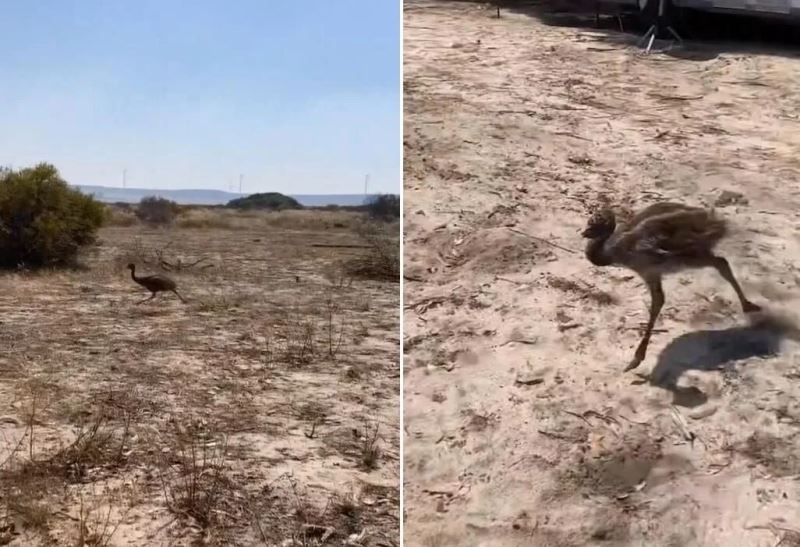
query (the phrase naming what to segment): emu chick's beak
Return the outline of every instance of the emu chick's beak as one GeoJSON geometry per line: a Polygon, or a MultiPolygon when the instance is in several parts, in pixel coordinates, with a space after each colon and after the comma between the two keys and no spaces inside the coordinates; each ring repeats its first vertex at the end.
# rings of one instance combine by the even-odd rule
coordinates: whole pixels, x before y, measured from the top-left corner
{"type": "Polygon", "coordinates": [[[585,238],[589,238],[590,236],[590,228],[586,228],[581,232],[581,236],[585,238]]]}

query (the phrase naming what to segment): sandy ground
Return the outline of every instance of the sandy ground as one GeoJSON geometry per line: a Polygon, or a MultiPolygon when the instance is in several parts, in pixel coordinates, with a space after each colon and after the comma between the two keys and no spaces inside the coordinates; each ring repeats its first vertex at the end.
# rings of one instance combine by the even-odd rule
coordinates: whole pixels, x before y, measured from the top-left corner
{"type": "Polygon", "coordinates": [[[404,501],[406,546],[519,546],[646,545],[651,546],[800,545],[800,349],[768,319],[751,325],[741,313],[733,290],[713,271],[681,272],[665,280],[666,302],[646,360],[635,372],[624,373],[647,317],[647,291],[639,279],[625,269],[592,267],[584,257],[580,233],[592,208],[605,199],[614,205],[636,209],[664,199],[717,207],[735,228],[719,250],[727,256],[750,298],[770,310],[765,317],[790,315],[797,309],[800,279],[800,114],[800,59],[795,52],[713,44],[643,57],[616,31],[544,24],[538,14],[504,10],[498,20],[492,8],[473,3],[407,2],[405,8],[405,422],[404,501]]]}
{"type": "Polygon", "coordinates": [[[342,279],[337,264],[365,252],[359,249],[317,248],[311,244],[360,244],[357,234],[344,228],[309,230],[262,228],[227,230],[150,229],[134,226],[103,229],[99,245],[85,257],[86,271],[0,275],[0,338],[4,347],[0,363],[0,545],[313,545],[325,543],[383,546],[399,545],[399,296],[398,283],[342,279]],[[139,305],[146,292],[133,283],[125,266],[132,259],[140,265],[140,275],[153,272],[157,249],[169,263],[203,263],[174,274],[187,305],[170,295],[139,305]]]}

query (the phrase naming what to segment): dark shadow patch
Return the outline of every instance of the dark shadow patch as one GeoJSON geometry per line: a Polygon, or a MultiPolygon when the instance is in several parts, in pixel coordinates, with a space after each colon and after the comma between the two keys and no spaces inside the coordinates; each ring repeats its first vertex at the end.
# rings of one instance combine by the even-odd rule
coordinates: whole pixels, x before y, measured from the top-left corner
{"type": "Polygon", "coordinates": [[[660,353],[655,367],[647,379],[651,384],[673,392],[674,396],[673,404],[690,407],[698,406],[707,402],[707,396],[695,387],[679,387],[677,383],[682,374],[689,370],[701,370],[705,371],[724,370],[738,362],[754,358],[764,358],[776,355],[780,352],[782,342],[786,339],[800,339],[800,328],[789,318],[779,316],[770,312],[764,312],[750,316],[748,325],[718,330],[701,330],[682,335],[671,341],[660,353]]]}
{"type": "MultiPolygon", "coordinates": [[[[672,9],[671,23],[685,41],[680,45],[668,40],[658,40],[654,47],[659,48],[672,44],[665,53],[670,56],[686,60],[702,62],[712,60],[726,53],[775,55],[792,58],[800,56],[800,36],[793,21],[778,17],[733,14],[704,12],[688,9],[678,10],[672,9]]],[[[637,6],[627,6],[600,0],[494,0],[493,4],[501,9],[535,18],[547,25],[592,31],[598,41],[621,49],[635,45],[650,26],[649,18],[639,14],[637,6]],[[610,17],[598,17],[602,14],[610,17]]]]}

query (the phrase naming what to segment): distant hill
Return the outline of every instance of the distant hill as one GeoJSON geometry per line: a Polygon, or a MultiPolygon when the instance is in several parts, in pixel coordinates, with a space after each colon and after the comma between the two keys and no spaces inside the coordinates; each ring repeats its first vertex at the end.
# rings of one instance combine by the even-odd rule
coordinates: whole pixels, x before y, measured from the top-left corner
{"type": "MultiPolygon", "coordinates": [[[[172,200],[180,204],[209,205],[224,205],[230,201],[248,195],[215,190],[192,189],[182,190],[167,190],[111,187],[88,185],[73,185],[83,193],[94,195],[97,200],[108,203],[120,202],[129,203],[137,203],[145,196],[157,196],[172,200]]],[[[304,207],[319,207],[328,205],[351,206],[363,205],[365,197],[363,194],[325,194],[321,195],[290,195],[304,207]]]]}

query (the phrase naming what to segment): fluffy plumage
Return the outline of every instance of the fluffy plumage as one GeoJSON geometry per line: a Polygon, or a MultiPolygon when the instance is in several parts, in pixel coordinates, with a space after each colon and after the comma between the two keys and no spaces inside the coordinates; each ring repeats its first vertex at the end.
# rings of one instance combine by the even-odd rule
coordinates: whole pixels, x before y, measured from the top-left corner
{"type": "Polygon", "coordinates": [[[710,210],[669,202],[660,202],[646,208],[618,227],[614,213],[609,209],[601,209],[590,218],[582,235],[589,240],[586,249],[586,255],[590,262],[598,266],[619,265],[633,270],[643,278],[651,294],[650,316],[647,328],[633,359],[626,370],[637,367],[644,358],[655,321],[663,305],[664,298],[661,280],[663,274],[688,268],[714,267],[735,290],[745,313],[760,311],[759,307],[747,299],[734,276],[726,259],[714,254],[714,247],[728,234],[726,222],[710,210]]]}
{"type": "Polygon", "coordinates": [[[155,298],[158,292],[173,292],[183,303],[186,300],[177,292],[177,285],[174,280],[164,275],[157,274],[148,276],[137,276],[135,273],[135,264],[128,264],[127,268],[130,269],[132,279],[138,284],[144,287],[151,292],[151,296],[139,303],[155,298]]]}

